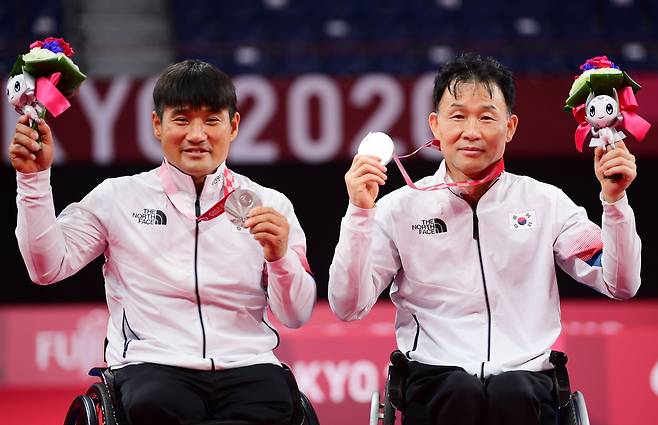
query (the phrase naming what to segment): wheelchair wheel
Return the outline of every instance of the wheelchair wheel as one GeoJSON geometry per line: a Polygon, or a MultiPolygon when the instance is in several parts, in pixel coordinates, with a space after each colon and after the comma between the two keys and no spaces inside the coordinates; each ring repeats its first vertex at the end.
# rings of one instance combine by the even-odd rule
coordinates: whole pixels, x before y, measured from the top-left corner
{"type": "Polygon", "coordinates": [[[97,382],[90,387],[87,392],[87,396],[93,401],[97,416],[99,425],[117,425],[114,408],[107,389],[103,383],[97,382]]]}
{"type": "Polygon", "coordinates": [[[572,401],[574,408],[576,419],[578,425],[590,425],[586,406],[584,396],[580,391],[577,391],[572,394],[572,401]]]}
{"type": "Polygon", "coordinates": [[[563,416],[561,416],[560,425],[590,425],[586,406],[583,394],[577,391],[570,395],[568,404],[565,407],[563,416]]]}
{"type": "Polygon", "coordinates": [[[79,395],[74,399],[69,408],[65,420],[64,425],[98,425],[98,418],[96,408],[93,400],[88,395],[79,395]]]}
{"type": "Polygon", "coordinates": [[[310,401],[304,393],[300,392],[300,402],[302,406],[304,414],[304,419],[302,425],[319,425],[319,421],[315,411],[310,401]]]}
{"type": "Polygon", "coordinates": [[[387,384],[385,398],[383,406],[383,425],[394,425],[396,420],[396,416],[395,409],[392,404],[389,392],[389,387],[387,384]]]}
{"type": "Polygon", "coordinates": [[[378,425],[380,417],[380,397],[378,391],[374,391],[371,398],[370,411],[370,416],[369,425],[378,425]]]}

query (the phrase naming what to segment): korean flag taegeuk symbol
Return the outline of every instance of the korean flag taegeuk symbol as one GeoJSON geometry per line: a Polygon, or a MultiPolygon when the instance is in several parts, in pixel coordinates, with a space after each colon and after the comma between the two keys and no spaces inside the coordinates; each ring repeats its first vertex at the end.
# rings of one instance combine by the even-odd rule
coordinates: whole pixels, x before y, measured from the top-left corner
{"type": "Polygon", "coordinates": [[[525,230],[529,230],[533,228],[537,227],[536,215],[534,210],[528,210],[520,212],[509,213],[509,224],[511,229],[516,231],[525,230]]]}

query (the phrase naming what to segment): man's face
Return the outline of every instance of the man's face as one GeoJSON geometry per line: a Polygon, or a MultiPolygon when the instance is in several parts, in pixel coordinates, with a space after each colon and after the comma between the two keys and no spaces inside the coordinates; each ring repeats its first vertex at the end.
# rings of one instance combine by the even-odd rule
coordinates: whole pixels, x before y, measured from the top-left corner
{"type": "Polygon", "coordinates": [[[155,137],[161,142],[163,153],[167,161],[185,173],[193,177],[196,182],[202,182],[206,175],[213,173],[221,163],[226,160],[230,143],[237,137],[240,118],[239,113],[235,113],[233,119],[229,118],[228,110],[212,111],[206,108],[194,109],[187,107],[165,107],[161,120],[154,111],[152,116],[152,120],[155,137]]]}
{"type": "Polygon", "coordinates": [[[486,174],[488,167],[503,157],[506,143],[512,139],[518,122],[516,115],[510,115],[501,90],[496,84],[491,83],[492,93],[490,94],[486,85],[476,82],[464,82],[456,85],[453,95],[446,89],[440,99],[437,112],[432,112],[429,117],[430,126],[434,137],[440,141],[441,150],[444,156],[448,172],[454,181],[482,178],[486,174]]]}

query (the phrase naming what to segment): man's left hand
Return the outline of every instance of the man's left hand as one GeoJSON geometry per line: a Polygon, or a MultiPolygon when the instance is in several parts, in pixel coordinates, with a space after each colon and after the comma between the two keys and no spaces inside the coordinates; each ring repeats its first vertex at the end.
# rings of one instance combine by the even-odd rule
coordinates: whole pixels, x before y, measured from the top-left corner
{"type": "Polygon", "coordinates": [[[249,213],[249,217],[245,222],[245,226],[250,229],[250,232],[263,248],[266,260],[270,262],[278,260],[284,256],[288,247],[289,225],[286,218],[281,214],[272,208],[259,206],[252,209],[249,213]]]}
{"type": "Polygon", "coordinates": [[[605,201],[611,203],[615,202],[623,197],[625,191],[636,177],[637,173],[635,158],[628,150],[624,143],[620,141],[616,143],[614,149],[605,150],[601,147],[596,147],[594,158],[594,165],[595,173],[601,185],[603,196],[605,201]]]}

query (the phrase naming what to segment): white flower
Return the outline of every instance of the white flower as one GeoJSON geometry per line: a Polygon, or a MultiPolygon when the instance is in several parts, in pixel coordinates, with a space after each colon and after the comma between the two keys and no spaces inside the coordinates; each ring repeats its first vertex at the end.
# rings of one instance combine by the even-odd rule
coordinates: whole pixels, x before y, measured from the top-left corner
{"type": "Polygon", "coordinates": [[[590,76],[593,74],[620,74],[623,72],[616,68],[599,68],[595,69],[590,69],[583,72],[574,82],[568,95],[571,96],[575,93],[582,87],[590,81],[590,76]]]}
{"type": "Polygon", "coordinates": [[[28,53],[23,55],[23,60],[26,62],[37,62],[55,58],[59,56],[63,56],[63,53],[55,53],[47,49],[44,49],[36,47],[31,49],[28,53]]]}

